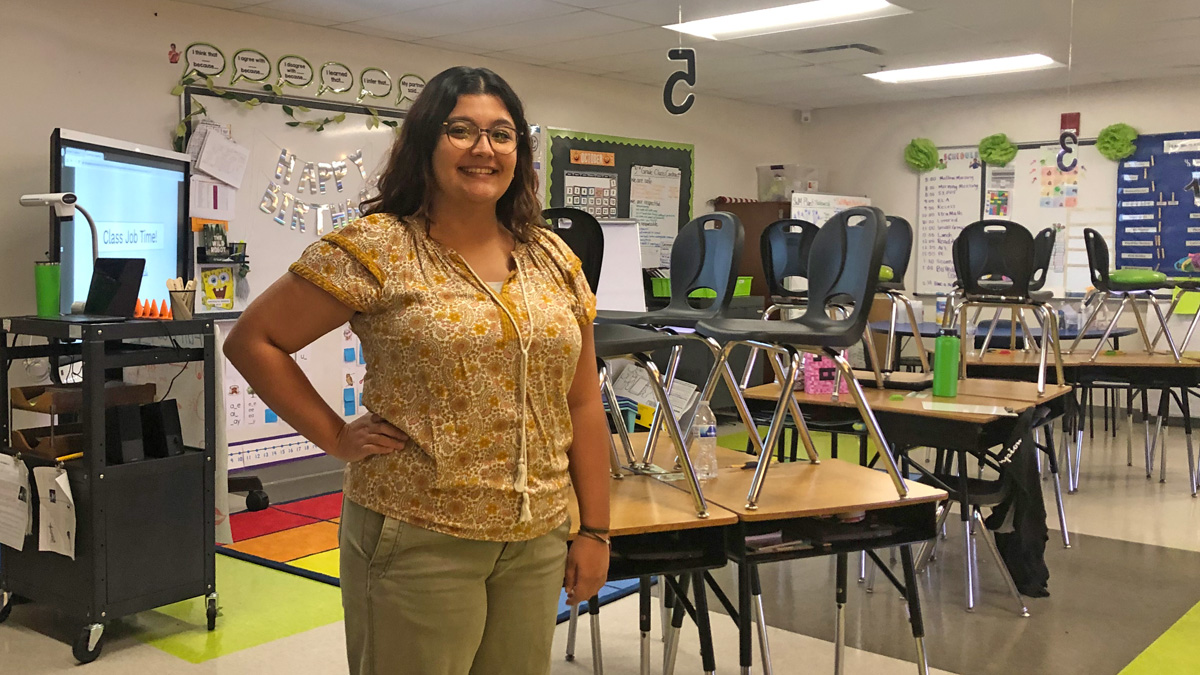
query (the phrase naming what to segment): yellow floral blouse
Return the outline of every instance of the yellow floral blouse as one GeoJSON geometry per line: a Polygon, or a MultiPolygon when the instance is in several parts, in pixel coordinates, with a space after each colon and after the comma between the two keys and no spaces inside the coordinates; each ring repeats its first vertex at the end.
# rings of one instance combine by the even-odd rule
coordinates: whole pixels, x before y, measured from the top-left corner
{"type": "Polygon", "coordinates": [[[481,283],[462,258],[427,235],[423,221],[375,213],[313,243],[289,269],[356,311],[350,324],[362,342],[366,365],[363,399],[365,407],[402,429],[412,439],[403,450],[350,463],[344,481],[345,495],[363,506],[414,525],[462,538],[496,541],[528,540],[551,531],[566,519],[570,483],[567,453],[573,439],[567,396],[581,352],[581,326],[591,326],[596,303],[581,270],[581,262],[557,236],[539,227],[529,242],[518,242],[513,254],[517,265],[497,294],[481,283]],[[518,490],[522,411],[524,415],[529,519],[522,519],[522,496],[518,490]],[[520,387],[523,341],[529,350],[524,385],[520,387]],[[519,398],[521,388],[527,392],[524,406],[519,398]]]}

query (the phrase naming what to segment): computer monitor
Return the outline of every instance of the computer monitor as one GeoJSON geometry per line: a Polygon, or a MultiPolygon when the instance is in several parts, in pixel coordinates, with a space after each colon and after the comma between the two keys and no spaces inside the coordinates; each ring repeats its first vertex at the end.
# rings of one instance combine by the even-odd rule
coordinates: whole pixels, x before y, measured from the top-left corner
{"type": "MultiPolygon", "coordinates": [[[[51,138],[51,192],[74,192],[96,222],[100,258],[142,258],[146,261],[138,297],[161,300],[167,297],[165,279],[179,277],[190,278],[190,229],[187,223],[189,168],[188,155],[64,129],[55,129],[51,138]]],[[[58,219],[51,210],[50,259],[61,263],[61,311],[68,313],[73,302],[85,300],[93,274],[90,227],[81,213],[73,218],[58,219]]]]}

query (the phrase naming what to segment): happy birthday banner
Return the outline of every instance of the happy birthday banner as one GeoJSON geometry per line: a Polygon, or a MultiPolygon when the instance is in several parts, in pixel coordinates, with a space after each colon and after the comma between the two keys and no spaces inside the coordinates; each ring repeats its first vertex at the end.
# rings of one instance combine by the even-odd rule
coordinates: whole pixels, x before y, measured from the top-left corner
{"type": "MultiPolygon", "coordinates": [[[[361,103],[367,99],[387,99],[396,90],[395,107],[406,108],[419,96],[425,85],[425,79],[415,74],[406,74],[400,77],[398,88],[394,86],[393,79],[385,69],[367,66],[356,78],[353,70],[341,62],[329,60],[316,69],[305,57],[287,53],[273,63],[263,52],[253,49],[241,49],[234,54],[228,85],[235,85],[242,81],[258,83],[278,94],[283,87],[302,89],[309,87],[317,80],[316,96],[320,97],[328,93],[338,94],[353,91],[356,81],[359,85],[356,102],[361,103]],[[271,84],[272,71],[277,75],[271,84]]],[[[209,43],[196,42],[184,49],[185,64],[182,80],[194,75],[214,83],[217,77],[227,70],[226,57],[220,49],[209,43]]]]}
{"type": "Polygon", "coordinates": [[[307,232],[306,220],[310,211],[315,214],[317,236],[324,234],[327,219],[335,231],[362,216],[359,205],[369,197],[370,189],[366,184],[358,193],[357,199],[338,200],[331,203],[318,203],[302,200],[298,195],[305,194],[311,199],[330,193],[329,186],[333,186],[338,194],[345,190],[343,179],[349,175],[349,165],[355,166],[365,185],[367,177],[361,148],[341,160],[326,162],[303,162],[285,148],[281,150],[274,174],[274,180],[269,180],[259,207],[262,212],[274,215],[275,222],[294,231],[307,232]],[[297,165],[302,167],[295,185],[295,195],[284,190],[292,183],[297,165]]]}

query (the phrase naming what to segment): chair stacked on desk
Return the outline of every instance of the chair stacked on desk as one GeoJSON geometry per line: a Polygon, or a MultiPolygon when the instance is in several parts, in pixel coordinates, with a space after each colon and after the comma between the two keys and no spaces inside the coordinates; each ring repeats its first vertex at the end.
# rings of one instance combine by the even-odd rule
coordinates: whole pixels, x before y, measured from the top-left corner
{"type": "Polygon", "coordinates": [[[1109,249],[1101,234],[1088,227],[1083,233],[1089,264],[1091,279],[1094,290],[1084,302],[1084,309],[1092,307],[1078,336],[1067,352],[1073,353],[1083,335],[1095,320],[1102,309],[1110,300],[1119,300],[1120,304],[1103,337],[1097,344],[1090,358],[1094,362],[1127,306],[1133,314],[1148,354],[1153,352],[1158,337],[1152,341],[1148,336],[1143,318],[1137,307],[1137,299],[1143,299],[1154,310],[1160,326],[1160,334],[1165,333],[1175,362],[1181,362],[1180,353],[1167,327],[1166,320],[1153,295],[1153,291],[1162,290],[1168,287],[1165,273],[1149,270],[1110,270],[1109,249]]]}
{"type": "MultiPolygon", "coordinates": [[[[643,471],[652,465],[658,427],[665,424],[680,461],[699,517],[707,516],[707,505],[688,452],[688,444],[670,407],[669,391],[686,336],[652,328],[663,316],[671,317],[666,325],[696,322],[693,311],[703,316],[720,313],[728,305],[733,289],[733,264],[741,244],[741,224],[729,214],[717,214],[695,220],[682,228],[672,251],[672,264],[678,259],[680,275],[688,281],[672,288],[672,302],[666,309],[645,313],[604,312],[608,321],[625,320],[635,325],[596,323],[594,333],[600,383],[608,403],[609,414],[620,439],[631,470],[643,471]],[[621,417],[607,359],[626,358],[645,370],[658,404],[652,423],[651,437],[640,461],[635,457],[627,429],[621,417]],[[686,294],[698,286],[719,289],[717,300],[706,314],[687,305],[686,294]],[[667,377],[663,377],[649,354],[664,349],[671,351],[667,377]]],[[[583,273],[593,291],[598,289],[603,259],[603,232],[597,220],[585,211],[568,207],[547,209],[542,212],[552,228],[581,260],[583,273]]],[[[668,630],[663,631],[668,643],[664,671],[668,672],[678,648],[678,634],[685,605],[690,609],[701,631],[702,655],[708,672],[714,668],[704,586],[700,576],[685,575],[679,582],[663,577],[666,584],[682,597],[690,581],[694,591],[694,608],[680,597],[668,630]]],[[[593,670],[598,675],[603,673],[598,600],[592,597],[589,602],[593,670]]],[[[570,608],[567,656],[573,659],[579,606],[570,608]]],[[[643,620],[642,640],[643,672],[648,666],[648,619],[643,620]]],[[[622,477],[618,454],[609,434],[613,477],[622,477]]],[[[649,578],[639,579],[643,606],[649,603],[649,578]]]]}
{"type": "MultiPolygon", "coordinates": [[[[895,370],[896,346],[896,330],[899,306],[905,307],[909,324],[913,328],[913,336],[922,373],[931,372],[911,301],[904,293],[904,279],[910,262],[913,243],[913,232],[911,224],[902,217],[889,215],[880,282],[878,286],[879,290],[891,303],[891,308],[885,358],[882,370],[885,376],[889,376],[895,370]]],[[[874,369],[879,370],[877,364],[874,369]]]]}
{"type": "Polygon", "coordinates": [[[1051,307],[1030,295],[1030,286],[1035,270],[1034,236],[1024,226],[1004,220],[981,220],[966,226],[953,243],[952,254],[961,300],[952,312],[947,312],[947,325],[953,325],[955,313],[959,321],[960,349],[960,377],[965,378],[969,352],[967,311],[972,307],[1010,310],[1013,317],[1011,335],[1015,338],[1022,310],[1030,309],[1043,327],[1039,347],[1038,393],[1045,392],[1048,349],[1053,351],[1057,384],[1065,383],[1058,333],[1057,316],[1051,307]]]}

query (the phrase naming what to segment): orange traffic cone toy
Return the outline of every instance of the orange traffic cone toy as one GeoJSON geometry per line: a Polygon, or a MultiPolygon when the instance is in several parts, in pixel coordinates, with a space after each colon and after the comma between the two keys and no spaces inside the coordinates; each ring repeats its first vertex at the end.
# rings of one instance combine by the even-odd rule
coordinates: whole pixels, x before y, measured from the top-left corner
{"type": "Polygon", "coordinates": [[[142,300],[139,298],[135,307],[134,318],[142,318],[145,313],[145,307],[142,300]]]}

